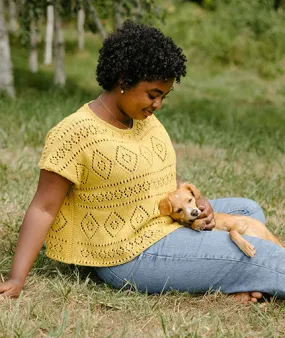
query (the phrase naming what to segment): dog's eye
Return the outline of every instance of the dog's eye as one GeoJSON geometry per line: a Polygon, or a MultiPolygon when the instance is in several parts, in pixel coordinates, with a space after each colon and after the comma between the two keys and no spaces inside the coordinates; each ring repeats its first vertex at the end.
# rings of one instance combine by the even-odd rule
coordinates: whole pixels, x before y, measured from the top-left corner
{"type": "Polygon", "coordinates": [[[177,209],[176,213],[181,213],[182,212],[182,208],[178,208],[180,209],[177,209]]]}
{"type": "Polygon", "coordinates": [[[192,198],[190,199],[189,199],[188,203],[191,203],[192,202],[192,198]]]}

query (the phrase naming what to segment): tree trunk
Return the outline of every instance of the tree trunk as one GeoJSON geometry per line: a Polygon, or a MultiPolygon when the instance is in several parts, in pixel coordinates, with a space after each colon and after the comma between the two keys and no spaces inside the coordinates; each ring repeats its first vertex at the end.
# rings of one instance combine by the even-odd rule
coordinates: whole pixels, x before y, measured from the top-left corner
{"type": "Polygon", "coordinates": [[[89,10],[93,17],[94,22],[96,25],[102,38],[105,39],[107,37],[107,33],[104,28],[102,23],[97,12],[95,8],[92,4],[90,0],[86,0],[86,2],[88,6],[89,10]]]}
{"type": "Polygon", "coordinates": [[[50,4],[47,8],[47,14],[46,33],[46,40],[45,49],[44,64],[46,65],[50,65],[52,62],[52,48],[53,40],[54,20],[54,7],[51,5],[50,4]]]}
{"type": "Polygon", "coordinates": [[[30,31],[30,49],[29,64],[29,68],[32,73],[36,73],[38,70],[38,60],[37,41],[37,36],[36,27],[34,19],[31,20],[30,31]]]}
{"type": "Polygon", "coordinates": [[[4,13],[4,1],[0,0],[0,75],[1,73],[0,80],[0,90],[6,92],[10,97],[15,97],[14,83],[12,66],[9,42],[6,25],[4,13]]]}
{"type": "Polygon", "coordinates": [[[122,27],[123,21],[122,14],[123,0],[116,0],[118,1],[114,1],[113,4],[114,22],[114,26],[113,24],[114,30],[116,30],[122,27]]]}
{"type": "Polygon", "coordinates": [[[77,29],[78,35],[78,49],[80,50],[84,50],[84,27],[85,17],[85,13],[82,7],[78,11],[77,29]]]}
{"type": "Polygon", "coordinates": [[[65,85],[66,75],[65,77],[64,60],[64,39],[62,30],[61,25],[61,19],[59,11],[59,10],[55,5],[54,12],[54,46],[55,66],[55,70],[54,83],[60,85],[65,85]]]}
{"type": "Polygon", "coordinates": [[[13,34],[17,31],[17,18],[16,20],[17,13],[16,8],[16,4],[14,0],[9,0],[9,32],[13,34]]]}

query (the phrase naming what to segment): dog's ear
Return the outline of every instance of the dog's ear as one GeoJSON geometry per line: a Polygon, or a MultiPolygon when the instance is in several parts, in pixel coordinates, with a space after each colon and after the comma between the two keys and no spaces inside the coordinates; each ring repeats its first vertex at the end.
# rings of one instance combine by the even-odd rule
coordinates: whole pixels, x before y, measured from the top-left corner
{"type": "Polygon", "coordinates": [[[201,194],[199,190],[197,189],[195,185],[187,183],[186,182],[183,186],[191,192],[194,197],[195,197],[196,201],[200,199],[201,198],[201,194]]]}
{"type": "Polygon", "coordinates": [[[161,215],[165,216],[169,216],[172,212],[172,206],[170,201],[168,197],[165,198],[160,201],[160,202],[158,207],[161,214],[161,215]]]}

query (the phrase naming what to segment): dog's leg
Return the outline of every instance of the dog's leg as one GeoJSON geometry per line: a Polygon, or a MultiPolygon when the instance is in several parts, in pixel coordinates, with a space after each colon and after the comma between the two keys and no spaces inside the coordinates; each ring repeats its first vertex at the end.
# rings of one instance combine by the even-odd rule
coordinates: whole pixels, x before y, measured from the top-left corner
{"type": "Polygon", "coordinates": [[[242,251],[249,257],[253,257],[255,255],[256,251],[253,245],[243,238],[242,235],[246,230],[248,226],[245,222],[238,222],[238,223],[234,225],[231,229],[229,233],[231,239],[240,249],[242,251]]]}

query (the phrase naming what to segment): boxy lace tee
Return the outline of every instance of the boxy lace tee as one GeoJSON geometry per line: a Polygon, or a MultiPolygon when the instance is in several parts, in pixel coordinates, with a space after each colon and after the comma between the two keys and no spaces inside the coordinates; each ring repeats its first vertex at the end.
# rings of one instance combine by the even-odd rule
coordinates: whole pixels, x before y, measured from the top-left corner
{"type": "Polygon", "coordinates": [[[176,156],[170,139],[165,129],[154,115],[144,120],[135,120],[131,129],[120,129],[109,124],[98,117],[90,109],[87,103],[76,112],[67,117],[49,131],[47,136],[43,152],[39,164],[39,168],[54,172],[66,178],[73,183],[47,236],[46,243],[48,257],[62,262],[90,266],[114,266],[130,261],[148,247],[181,226],[167,216],[161,216],[158,209],[158,203],[167,193],[176,189],[176,156]]]}

